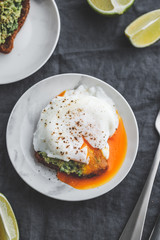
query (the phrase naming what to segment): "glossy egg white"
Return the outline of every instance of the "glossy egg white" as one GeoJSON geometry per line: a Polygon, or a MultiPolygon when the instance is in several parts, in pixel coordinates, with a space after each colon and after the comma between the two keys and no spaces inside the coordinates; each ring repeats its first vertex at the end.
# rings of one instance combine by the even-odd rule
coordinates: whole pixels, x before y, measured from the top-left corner
{"type": "Polygon", "coordinates": [[[109,155],[109,146],[107,142],[109,138],[113,135],[118,127],[119,121],[114,102],[109,98],[101,88],[97,87],[92,87],[88,88],[82,85],[73,90],[67,90],[63,96],[58,96],[52,99],[52,100],[42,111],[33,140],[34,147],[35,151],[39,151],[47,153],[47,157],[56,158],[66,161],[72,160],[88,164],[90,159],[87,155],[87,147],[82,148],[85,139],[93,148],[101,149],[104,156],[108,159],[109,155]]]}

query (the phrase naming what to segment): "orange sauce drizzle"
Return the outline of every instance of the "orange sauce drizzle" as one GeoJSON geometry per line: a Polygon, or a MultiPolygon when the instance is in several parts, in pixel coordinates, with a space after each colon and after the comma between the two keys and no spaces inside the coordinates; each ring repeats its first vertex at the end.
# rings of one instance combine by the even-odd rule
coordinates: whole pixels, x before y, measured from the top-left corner
{"type": "Polygon", "coordinates": [[[63,97],[65,95],[66,91],[67,90],[64,91],[59,94],[58,95],[58,96],[63,97]]]}
{"type": "MultiPolygon", "coordinates": [[[[104,171],[101,175],[90,178],[80,178],[78,177],[65,174],[66,173],[58,172],[57,175],[58,179],[67,184],[77,189],[81,189],[82,190],[94,188],[98,187],[106,183],[112,179],[117,173],[121,167],[125,158],[125,157],[127,150],[127,137],[122,118],[120,116],[119,118],[119,124],[118,128],[113,136],[108,140],[109,148],[109,150],[108,169],[104,171]]],[[[84,145],[81,146],[83,147],[87,144],[84,140],[84,145]]]]}

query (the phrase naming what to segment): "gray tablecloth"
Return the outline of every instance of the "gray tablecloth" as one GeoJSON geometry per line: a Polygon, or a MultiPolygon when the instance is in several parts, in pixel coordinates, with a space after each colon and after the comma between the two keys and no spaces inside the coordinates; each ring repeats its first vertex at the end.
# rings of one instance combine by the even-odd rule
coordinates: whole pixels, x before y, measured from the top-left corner
{"type": "MultiPolygon", "coordinates": [[[[119,237],[126,223],[139,196],[151,166],[158,143],[158,137],[154,127],[155,118],[160,106],[160,42],[148,48],[142,49],[133,48],[124,35],[124,28],[133,20],[144,13],[155,9],[160,8],[160,0],[137,0],[132,8],[123,15],[110,18],[103,17],[94,12],[88,5],[86,0],[57,0],[57,4],[60,12],[61,22],[61,33],[58,45],[54,53],[46,64],[37,72],[31,76],[19,82],[7,85],[0,86],[0,190],[9,200],[15,212],[19,224],[21,240],[80,240],[84,239],[89,240],[118,240],[119,237]],[[5,142],[6,127],[10,112],[18,99],[27,89],[37,82],[49,76],[67,72],[73,72],[89,74],[99,78],[110,84],[118,90],[127,100],[131,106],[136,116],[138,122],[140,134],[140,142],[138,154],[135,163],[130,172],[123,182],[113,190],[102,196],[92,200],[74,203],[58,201],[44,196],[27,186],[14,170],[8,156],[5,142]]],[[[151,198],[144,230],[143,240],[147,240],[149,236],[159,211],[160,207],[160,171],[159,169],[154,185],[151,198]]]]}

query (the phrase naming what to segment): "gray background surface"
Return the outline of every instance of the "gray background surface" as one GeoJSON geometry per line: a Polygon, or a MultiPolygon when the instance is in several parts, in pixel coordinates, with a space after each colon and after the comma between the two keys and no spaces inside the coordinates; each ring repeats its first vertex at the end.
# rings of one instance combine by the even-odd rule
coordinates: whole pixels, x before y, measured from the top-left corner
{"type": "MultiPolygon", "coordinates": [[[[88,5],[85,0],[57,0],[57,4],[60,12],[61,22],[61,33],[58,45],[54,53],[46,64],[37,72],[31,76],[19,82],[7,85],[0,86],[0,190],[9,200],[15,212],[19,224],[21,240],[83,240],[117,240],[125,225],[139,196],[151,166],[158,143],[158,137],[154,128],[154,123],[160,104],[160,42],[148,48],[142,49],[133,48],[124,35],[124,28],[133,20],[144,13],[155,9],[160,8],[160,0],[137,0],[132,8],[123,15],[112,18],[107,18],[99,15],[92,10],[88,5]],[[64,202],[51,199],[40,194],[33,190],[23,182],[12,167],[7,152],[5,140],[6,127],[10,112],[21,95],[30,87],[37,82],[49,76],[68,72],[84,73],[100,78],[115,87],[127,100],[131,106],[136,116],[138,122],[140,134],[140,142],[138,154],[133,168],[125,179],[120,185],[110,192],[102,196],[95,199],[83,202],[64,202]]],[[[153,189],[143,236],[143,240],[147,240],[149,236],[160,209],[160,171],[159,169],[153,189]]]]}

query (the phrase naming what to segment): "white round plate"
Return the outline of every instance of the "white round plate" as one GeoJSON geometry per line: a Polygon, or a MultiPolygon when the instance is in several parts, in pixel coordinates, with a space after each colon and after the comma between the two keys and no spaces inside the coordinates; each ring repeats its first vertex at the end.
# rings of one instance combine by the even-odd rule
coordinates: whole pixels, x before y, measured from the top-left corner
{"type": "Polygon", "coordinates": [[[15,169],[22,179],[29,185],[36,190],[48,196],[56,199],[72,201],[87,200],[101,195],[111,190],[122,181],[132,167],[136,156],[139,139],[137,123],[134,115],[129,105],[123,97],[114,88],[102,81],[88,75],[76,74],[63,74],[48,78],[36,84],[24,93],[23,95],[16,104],[10,116],[7,128],[7,137],[6,135],[8,152],[12,163],[15,169]],[[86,190],[78,190],[58,180],[57,181],[56,172],[38,163],[34,156],[33,141],[33,133],[34,133],[42,110],[50,101],[54,97],[58,94],[67,89],[73,89],[81,84],[84,84],[89,87],[92,86],[99,86],[103,88],[106,93],[115,103],[119,113],[123,120],[127,134],[128,144],[127,153],[123,164],[116,176],[107,183],[97,188],[86,190]]]}
{"type": "Polygon", "coordinates": [[[27,77],[32,74],[45,64],[53,52],[55,48],[58,41],[60,30],[60,19],[58,10],[56,5],[53,0],[30,0],[30,10],[26,20],[22,28],[15,38],[13,50],[8,54],[0,53],[0,84],[4,84],[18,81],[27,77]]]}

